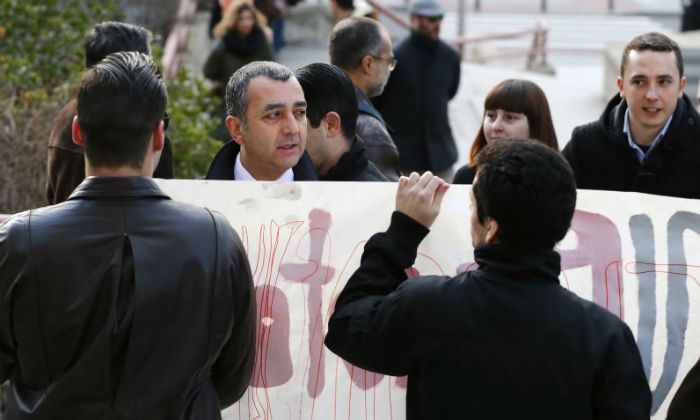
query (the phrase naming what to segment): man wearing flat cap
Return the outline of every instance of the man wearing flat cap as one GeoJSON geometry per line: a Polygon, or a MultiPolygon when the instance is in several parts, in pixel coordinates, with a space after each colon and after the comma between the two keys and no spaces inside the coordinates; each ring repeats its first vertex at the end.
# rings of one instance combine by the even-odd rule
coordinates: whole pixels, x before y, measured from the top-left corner
{"type": "Polygon", "coordinates": [[[460,76],[460,58],[458,52],[439,39],[440,28],[445,9],[435,0],[416,0],[410,8],[412,30],[410,36],[399,43],[394,50],[394,56],[398,60],[396,68],[391,75],[382,95],[372,100],[393,132],[393,138],[399,151],[400,168],[403,173],[431,171],[446,181],[450,181],[452,177],[452,167],[457,159],[457,151],[448,119],[448,103],[457,93],[460,76]]]}

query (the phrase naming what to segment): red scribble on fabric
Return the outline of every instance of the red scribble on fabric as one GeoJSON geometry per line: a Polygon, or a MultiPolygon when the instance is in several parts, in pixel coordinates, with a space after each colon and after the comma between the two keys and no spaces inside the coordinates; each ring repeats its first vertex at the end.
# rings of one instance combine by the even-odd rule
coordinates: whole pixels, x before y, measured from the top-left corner
{"type": "Polygon", "coordinates": [[[289,332],[290,328],[289,305],[287,298],[282,291],[271,285],[256,287],[256,297],[258,312],[258,336],[261,337],[260,343],[261,349],[256,364],[259,368],[251,382],[251,386],[267,388],[282,385],[291,379],[293,372],[293,366],[289,349],[289,332]],[[273,348],[273,354],[268,353],[273,348]]]}
{"type": "MultiPolygon", "coordinates": [[[[258,331],[256,357],[252,381],[253,386],[249,389],[247,401],[249,413],[253,414],[253,418],[267,417],[272,411],[268,389],[273,384],[282,384],[286,382],[285,377],[293,375],[288,370],[293,368],[289,354],[289,310],[283,292],[276,287],[279,277],[279,271],[274,269],[279,261],[283,261],[292,238],[297,230],[303,225],[303,221],[294,221],[279,225],[272,219],[268,229],[262,224],[259,230],[258,251],[253,272],[256,289],[258,331]],[[283,297],[282,310],[279,310],[275,299],[283,297]],[[272,371],[268,371],[269,366],[273,367],[272,371]],[[288,235],[281,235],[284,230],[288,235]]],[[[246,245],[249,239],[245,226],[243,229],[246,245]]]]}
{"type": "Polygon", "coordinates": [[[700,288],[700,281],[695,277],[685,272],[678,272],[672,271],[672,267],[700,268],[700,265],[678,264],[666,264],[646,262],[630,262],[625,264],[625,272],[635,275],[649,273],[659,273],[663,274],[676,275],[689,278],[700,288]],[[652,268],[648,270],[635,270],[628,268],[631,266],[648,266],[652,268]],[[666,270],[657,269],[657,267],[667,267],[666,270]]]}
{"type": "Polygon", "coordinates": [[[335,273],[335,269],[328,264],[332,257],[329,231],[331,223],[331,216],[329,212],[319,209],[312,209],[309,214],[309,231],[299,242],[297,250],[307,235],[309,240],[309,252],[308,259],[297,254],[297,258],[305,262],[300,264],[294,263],[281,264],[280,271],[286,280],[308,285],[308,307],[309,349],[307,391],[310,396],[315,399],[323,390],[325,381],[324,362],[323,332],[324,320],[322,313],[322,300],[323,286],[330,282],[335,273]],[[328,239],[328,251],[324,253],[328,239]]]}
{"type": "Polygon", "coordinates": [[[590,265],[592,271],[593,301],[624,319],[623,294],[622,276],[620,270],[621,258],[621,239],[616,225],[605,216],[576,209],[570,229],[577,235],[579,242],[578,248],[571,250],[560,250],[562,271],[590,265]]]}

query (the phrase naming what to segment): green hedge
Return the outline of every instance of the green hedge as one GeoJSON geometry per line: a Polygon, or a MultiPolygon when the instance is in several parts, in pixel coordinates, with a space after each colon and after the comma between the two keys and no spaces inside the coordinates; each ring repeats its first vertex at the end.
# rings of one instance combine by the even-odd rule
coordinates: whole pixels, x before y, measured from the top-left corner
{"type": "MultiPolygon", "coordinates": [[[[5,17],[0,22],[0,137],[2,156],[0,160],[0,213],[10,213],[45,205],[46,153],[49,133],[56,113],[73,95],[84,67],[83,39],[86,33],[96,23],[107,20],[120,20],[124,16],[115,0],[0,0],[0,9],[5,17]]],[[[168,110],[172,120],[169,134],[173,141],[176,177],[191,178],[203,175],[220,143],[209,136],[209,132],[216,125],[207,112],[216,108],[216,98],[209,96],[202,80],[194,77],[185,70],[181,70],[175,79],[168,84],[170,100],[168,110]]]]}

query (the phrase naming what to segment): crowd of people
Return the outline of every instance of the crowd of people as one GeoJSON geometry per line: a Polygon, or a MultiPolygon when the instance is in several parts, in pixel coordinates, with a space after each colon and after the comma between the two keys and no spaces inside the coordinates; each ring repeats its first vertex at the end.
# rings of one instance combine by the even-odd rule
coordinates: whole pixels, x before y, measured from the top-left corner
{"type": "MultiPolygon", "coordinates": [[[[336,300],[325,341],[328,348],[356,366],[388,375],[408,375],[407,419],[468,418],[650,419],[652,393],[630,328],[612,313],[567,291],[559,283],[560,257],[554,248],[570,228],[578,188],[637,192],[700,199],[700,116],[686,95],[682,51],[672,39],[656,32],[639,35],[628,43],[621,58],[618,88],[599,120],[577,127],[561,153],[548,102],[541,88],[529,80],[506,80],[493,87],[485,99],[483,119],[466,163],[453,175],[457,154],[446,107],[459,89],[460,55],[438,37],[445,10],[434,0],[416,0],[410,7],[412,34],[394,47],[385,27],[369,17],[344,13],[329,38],[329,63],[311,63],[294,71],[273,61],[274,34],[251,1],[219,2],[221,19],[211,25],[216,43],[204,69],[223,99],[219,132],[224,143],[212,160],[205,179],[247,181],[368,181],[397,182],[396,207],[387,230],[369,238],[360,265],[336,300]],[[407,281],[405,269],[414,265],[418,247],[436,218],[452,181],[471,185],[471,239],[478,268],[453,277],[429,276],[407,281]]],[[[0,226],[0,382],[11,381],[7,415],[12,419],[92,418],[213,419],[242,396],[250,382],[255,356],[255,294],[248,260],[238,235],[220,213],[169,199],[150,177],[172,177],[172,152],[169,147],[166,87],[150,54],[150,33],[142,27],[116,22],[97,24],[85,38],[86,70],[75,98],[60,111],[49,137],[47,207],[18,214],[0,226]]],[[[700,361],[681,385],[668,410],[668,420],[700,418],[700,361]]]]}

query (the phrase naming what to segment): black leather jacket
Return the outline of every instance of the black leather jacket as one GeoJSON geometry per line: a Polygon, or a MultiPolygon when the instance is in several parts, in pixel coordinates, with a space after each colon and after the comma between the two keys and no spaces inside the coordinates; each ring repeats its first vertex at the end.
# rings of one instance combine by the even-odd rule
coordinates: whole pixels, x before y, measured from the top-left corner
{"type": "Polygon", "coordinates": [[[252,372],[255,343],[255,297],[248,261],[239,239],[223,216],[210,210],[170,200],[151,179],[143,177],[90,177],[83,181],[65,203],[17,214],[0,227],[0,382],[11,380],[7,414],[9,419],[220,419],[220,409],[235,402],[246,391],[252,372]]]}

